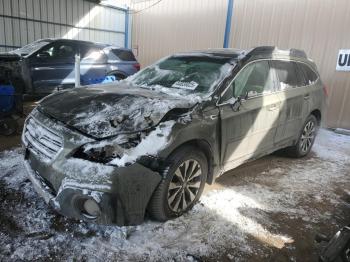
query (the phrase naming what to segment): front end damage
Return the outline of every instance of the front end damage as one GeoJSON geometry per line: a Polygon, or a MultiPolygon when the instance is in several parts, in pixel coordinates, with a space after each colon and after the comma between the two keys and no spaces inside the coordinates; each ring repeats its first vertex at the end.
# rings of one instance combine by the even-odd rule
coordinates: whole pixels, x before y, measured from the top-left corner
{"type": "Polygon", "coordinates": [[[90,181],[86,183],[71,179],[64,179],[57,192],[49,185],[50,183],[41,176],[39,172],[35,171],[32,167],[33,161],[27,158],[25,164],[29,177],[35,189],[54,210],[63,215],[68,217],[92,222],[102,224],[115,224],[120,226],[131,225],[136,225],[143,222],[146,208],[149,200],[153,192],[161,179],[159,174],[137,163],[125,168],[115,168],[111,174],[111,181],[110,185],[95,184],[90,181]]]}
{"type": "Polygon", "coordinates": [[[166,157],[163,153],[173,146],[174,131],[185,125],[191,119],[190,115],[198,101],[186,100],[161,94],[155,95],[153,91],[136,88],[125,89],[123,85],[112,88],[104,86],[86,89],[82,88],[60,92],[45,98],[27,119],[23,131],[22,140],[26,150],[25,160],[29,175],[37,190],[52,207],[65,216],[104,224],[133,225],[139,224],[143,221],[147,205],[152,195],[162,178],[158,171],[162,162],[166,157]]]}
{"type": "MultiPolygon", "coordinates": [[[[146,133],[137,145],[128,149],[122,148],[125,153],[118,156],[114,154],[114,160],[110,160],[104,151],[94,151],[106,147],[108,143],[103,146],[103,142],[98,142],[66,127],[58,122],[49,118],[35,109],[26,121],[22,137],[23,143],[26,149],[25,160],[26,169],[35,189],[44,199],[53,208],[61,214],[68,217],[103,224],[115,224],[120,226],[129,225],[136,225],[143,222],[147,205],[154,191],[161,180],[161,176],[152,165],[154,157],[141,157],[145,149],[149,152],[150,145],[155,150],[157,146],[150,143],[157,137],[159,145],[168,139],[162,129],[171,130],[171,123],[160,125],[152,131],[146,133]],[[94,156],[101,154],[98,158],[90,158],[80,153],[85,149],[94,156]],[[104,156],[109,162],[102,163],[94,160],[99,160],[104,156]],[[163,136],[158,136],[161,132],[163,136]]],[[[119,145],[118,150],[122,150],[119,145]]]]}

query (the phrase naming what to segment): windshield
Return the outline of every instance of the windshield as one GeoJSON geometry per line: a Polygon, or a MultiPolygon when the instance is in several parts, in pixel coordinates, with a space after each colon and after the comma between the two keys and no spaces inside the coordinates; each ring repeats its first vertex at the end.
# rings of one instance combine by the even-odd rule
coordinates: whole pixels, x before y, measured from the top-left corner
{"type": "Polygon", "coordinates": [[[128,81],[135,85],[148,88],[158,88],[156,87],[171,89],[175,89],[183,91],[182,93],[197,94],[203,95],[210,93],[222,78],[228,71],[228,66],[230,69],[232,65],[228,64],[231,58],[224,57],[206,56],[173,56],[160,61],[155,64],[144,69],[128,79],[128,81]]]}
{"type": "Polygon", "coordinates": [[[41,40],[34,42],[24,46],[18,49],[11,51],[11,53],[15,53],[20,55],[23,56],[29,55],[38,50],[42,47],[50,43],[49,41],[41,40]]]}

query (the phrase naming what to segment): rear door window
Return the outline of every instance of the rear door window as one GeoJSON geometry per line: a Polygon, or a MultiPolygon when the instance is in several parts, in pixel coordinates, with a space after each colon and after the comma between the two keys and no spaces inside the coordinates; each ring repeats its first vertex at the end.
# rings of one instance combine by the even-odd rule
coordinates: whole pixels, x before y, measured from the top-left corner
{"type": "Polygon", "coordinates": [[[101,49],[94,46],[81,46],[80,49],[81,62],[84,63],[105,63],[107,60],[107,58],[105,54],[101,49]]]}
{"type": "Polygon", "coordinates": [[[131,53],[133,52],[129,50],[117,49],[112,49],[112,51],[120,60],[125,61],[136,61],[136,59],[133,53],[131,53]]]}
{"type": "Polygon", "coordinates": [[[296,63],[291,61],[272,61],[271,64],[277,75],[279,82],[279,87],[282,91],[283,90],[291,88],[300,87],[305,85],[305,81],[304,77],[301,73],[297,68],[296,63]]]}

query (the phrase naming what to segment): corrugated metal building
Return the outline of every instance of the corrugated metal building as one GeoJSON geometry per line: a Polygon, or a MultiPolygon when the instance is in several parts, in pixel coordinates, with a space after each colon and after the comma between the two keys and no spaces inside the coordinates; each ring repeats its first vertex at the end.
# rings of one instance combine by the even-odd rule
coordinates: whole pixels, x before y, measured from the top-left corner
{"type": "Polygon", "coordinates": [[[42,38],[62,38],[86,40],[113,44],[120,46],[128,46],[128,14],[126,9],[120,8],[114,6],[97,4],[96,2],[85,0],[0,0],[0,52],[11,50],[42,38]]]}
{"type": "MultiPolygon", "coordinates": [[[[350,18],[350,1],[344,0],[234,0],[230,42],[230,46],[245,49],[260,45],[275,45],[282,49],[291,47],[304,49],[307,53],[317,64],[323,80],[330,90],[329,105],[327,115],[326,124],[331,127],[337,127],[350,128],[350,72],[336,72],[337,57],[339,49],[350,49],[350,36],[349,32],[350,18]]],[[[120,2],[130,6],[133,19],[132,34],[132,44],[138,55],[139,60],[143,66],[147,65],[166,55],[179,51],[208,48],[222,47],[225,33],[226,16],[228,8],[228,0],[153,0],[149,1],[139,0],[121,0],[120,2]]]]}

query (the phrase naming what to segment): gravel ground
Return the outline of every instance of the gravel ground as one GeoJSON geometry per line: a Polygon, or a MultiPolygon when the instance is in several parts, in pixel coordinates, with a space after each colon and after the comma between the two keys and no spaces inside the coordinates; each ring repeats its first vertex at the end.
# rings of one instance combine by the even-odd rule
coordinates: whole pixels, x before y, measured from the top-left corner
{"type": "Polygon", "coordinates": [[[350,223],[350,137],[338,134],[322,129],[310,156],[303,159],[291,159],[276,155],[269,156],[242,166],[220,177],[215,185],[207,187],[201,201],[191,211],[180,218],[163,223],[154,222],[147,219],[143,225],[130,227],[100,226],[64,218],[52,211],[34,191],[25,174],[21,148],[0,152],[0,261],[38,260],[43,261],[203,261],[316,261],[321,246],[314,241],[315,234],[320,232],[331,236],[341,227],[350,223]]]}

